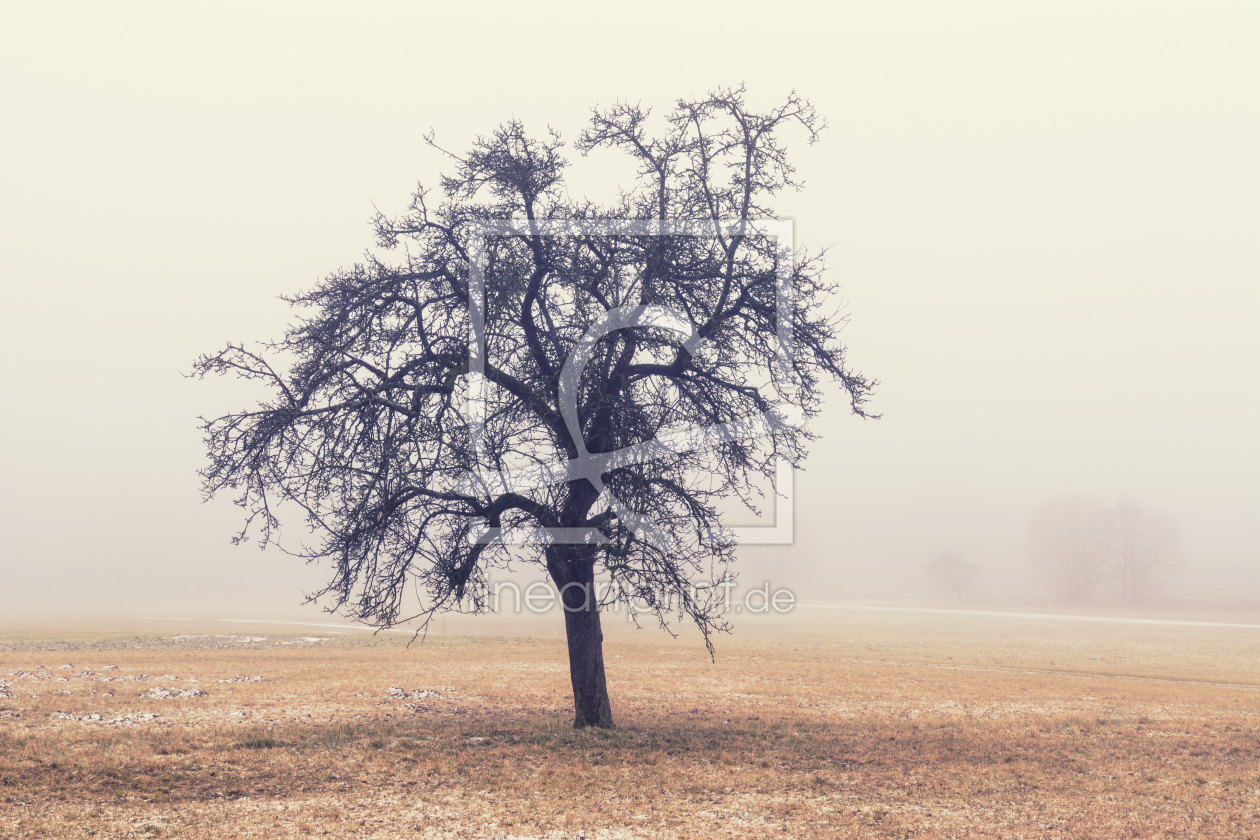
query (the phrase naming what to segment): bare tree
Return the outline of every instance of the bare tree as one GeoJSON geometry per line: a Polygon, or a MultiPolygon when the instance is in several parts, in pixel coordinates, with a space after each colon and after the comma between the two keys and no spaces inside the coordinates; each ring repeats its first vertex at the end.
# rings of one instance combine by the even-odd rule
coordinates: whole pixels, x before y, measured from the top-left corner
{"type": "Polygon", "coordinates": [[[649,606],[665,628],[671,602],[709,636],[725,627],[715,590],[727,579],[736,544],[718,520],[715,501],[734,496],[756,510],[758,477],[772,479],[779,458],[800,465],[810,433],[784,418],[817,414],[823,380],[838,380],[859,416],[874,384],[848,368],[836,335],[840,319],[822,308],[833,286],[823,278],[821,255],[794,254],[752,221],[774,217],[768,199],[798,184],[778,134],[793,125],[812,143],[823,125],[811,106],[795,95],[770,111],[751,112],[738,88],[678,103],[657,137],[648,132],[649,111],[629,104],[596,111],[576,147],[584,154],[603,147],[629,154],[639,167],[638,187],[606,207],[568,197],[562,177],[567,164],[559,136],[532,137],[515,121],[478,140],[441,183],[444,200],[435,208],[422,187],[402,217],[375,219],[378,245],[403,252],[393,264],[371,255],[287,300],[302,312],[282,338],[253,349],[237,344],[197,360],[194,374],[229,374],[263,382],[272,396],[253,409],[203,421],[210,464],[202,471],[206,498],[228,490],[248,516],[238,540],[257,530],[263,545],[278,543],[281,506],[299,508],[319,542],[291,552],[332,565],[331,583],[310,597],[361,621],[384,627],[456,607],[465,600],[483,611],[486,571],[520,561],[544,568],[562,594],[577,727],[613,725],[603,663],[600,608],[614,598],[649,606]],[[606,591],[594,586],[597,574],[612,580],[606,591]]]}
{"type": "Polygon", "coordinates": [[[1030,555],[1039,572],[1060,598],[1069,603],[1085,603],[1094,599],[1102,585],[1106,582],[1112,557],[1110,549],[1111,514],[1102,503],[1092,498],[1075,496],[1066,496],[1049,500],[1034,512],[1030,520],[1028,538],[1030,555]]]}
{"type": "Polygon", "coordinates": [[[939,593],[944,594],[956,600],[960,600],[974,592],[976,585],[975,577],[980,568],[980,564],[966,561],[956,553],[948,552],[938,556],[927,566],[926,574],[934,590],[939,593]]]}
{"type": "Polygon", "coordinates": [[[1131,500],[1124,499],[1117,504],[1111,515],[1113,561],[1111,565],[1111,573],[1122,601],[1127,604],[1141,602],[1159,589],[1161,575],[1178,563],[1180,552],[1180,536],[1176,524],[1170,515],[1149,512],[1131,500]]]}

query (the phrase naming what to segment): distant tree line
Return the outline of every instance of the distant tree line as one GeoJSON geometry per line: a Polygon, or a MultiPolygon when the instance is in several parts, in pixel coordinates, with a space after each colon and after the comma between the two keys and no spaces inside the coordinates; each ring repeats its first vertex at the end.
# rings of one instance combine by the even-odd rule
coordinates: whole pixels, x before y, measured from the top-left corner
{"type": "Polygon", "coordinates": [[[1049,500],[1034,512],[1030,520],[1028,535],[1029,556],[1042,581],[1057,599],[1070,603],[1088,603],[1108,595],[1126,604],[1142,603],[1159,591],[1165,574],[1180,561],[1180,538],[1176,524],[1168,514],[1152,512],[1127,499],[1109,507],[1090,497],[1066,496],[1049,500]]]}

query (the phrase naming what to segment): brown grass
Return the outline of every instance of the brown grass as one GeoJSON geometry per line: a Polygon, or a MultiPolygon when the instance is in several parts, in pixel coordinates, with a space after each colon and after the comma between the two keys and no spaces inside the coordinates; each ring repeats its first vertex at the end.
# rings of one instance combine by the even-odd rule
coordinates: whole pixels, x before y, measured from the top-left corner
{"type": "MultiPolygon", "coordinates": [[[[0,836],[7,837],[694,837],[1260,837],[1259,631],[1171,628],[1043,627],[1017,621],[858,615],[820,626],[753,625],[722,645],[715,665],[692,640],[609,629],[607,655],[618,730],[573,732],[562,641],[549,625],[477,625],[492,635],[448,635],[406,648],[404,639],[340,635],[319,643],[249,625],[252,640],[176,633],[0,640],[0,675],[15,696],[1,699],[0,738],[0,836]],[[206,697],[142,699],[153,687],[205,689],[206,697]],[[393,688],[438,690],[445,698],[391,698],[393,688]],[[238,676],[263,676],[259,682],[214,682],[238,676]],[[11,669],[48,677],[7,677],[11,669]],[[99,677],[150,677],[100,683],[99,677]]],[[[223,633],[222,624],[178,633],[223,633]]]]}

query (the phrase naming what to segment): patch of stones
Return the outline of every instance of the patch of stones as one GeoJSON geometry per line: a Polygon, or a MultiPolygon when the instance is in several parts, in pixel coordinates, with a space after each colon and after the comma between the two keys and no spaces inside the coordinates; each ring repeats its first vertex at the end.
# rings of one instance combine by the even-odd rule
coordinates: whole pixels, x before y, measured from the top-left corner
{"type": "Polygon", "coordinates": [[[214,680],[217,683],[239,683],[260,682],[263,678],[260,676],[255,676],[251,677],[239,675],[231,678],[214,680]]]}
{"type": "Polygon", "coordinates": [[[154,687],[145,692],[141,693],[139,697],[147,699],[166,699],[208,696],[208,692],[194,688],[190,688],[177,691],[172,691],[165,688],[158,687],[154,687]]]}
{"type": "Polygon", "coordinates": [[[136,682],[149,680],[150,676],[145,674],[135,675],[136,676],[96,677],[91,678],[95,681],[100,682],[136,682]]]}
{"type": "Polygon", "coordinates": [[[72,721],[102,723],[106,725],[125,726],[132,726],[158,719],[161,715],[153,713],[146,713],[127,716],[122,716],[112,719],[106,720],[102,714],[96,713],[80,716],[65,712],[54,712],[48,716],[55,720],[67,720],[72,721]]]}
{"type": "MultiPolygon", "coordinates": [[[[181,678],[170,674],[154,677],[147,674],[98,676],[90,669],[82,669],[73,675],[53,677],[42,664],[31,671],[16,669],[9,670],[7,678],[0,679],[0,698],[14,698],[15,694],[11,681],[26,680],[68,683],[76,679],[102,683],[131,683],[151,680],[165,682],[177,682],[181,678]]],[[[149,699],[164,699],[206,696],[206,692],[193,688],[181,690],[170,690],[163,688],[154,688],[138,696],[149,699]]],[[[255,682],[263,680],[261,676],[250,677],[238,676],[221,682],[255,682]]],[[[106,665],[99,670],[107,672],[117,672],[123,669],[116,665],[106,665]]],[[[56,696],[74,694],[69,690],[58,688],[50,693],[56,696]]],[[[57,670],[76,670],[72,664],[59,665],[57,670]]],[[[104,697],[114,696],[113,686],[102,693],[104,697]]],[[[197,683],[196,679],[189,677],[186,682],[197,683]]],[[[6,716],[19,716],[15,713],[6,716]]]]}
{"type": "MultiPolygon", "coordinates": [[[[15,696],[6,680],[0,680],[0,698],[13,698],[15,696]]],[[[0,709],[0,719],[7,718],[19,718],[22,716],[18,712],[6,709],[0,709]]]]}
{"type": "Polygon", "coordinates": [[[151,676],[142,674],[133,676],[99,677],[92,677],[93,681],[100,682],[139,682],[149,680],[151,676]]]}
{"type": "Polygon", "coordinates": [[[390,699],[399,700],[409,699],[413,700],[428,699],[449,700],[454,699],[445,696],[436,690],[430,689],[418,689],[408,692],[404,689],[400,687],[391,687],[385,690],[388,692],[390,699]]]}
{"type": "MultiPolygon", "coordinates": [[[[83,669],[78,673],[72,675],[52,677],[50,673],[36,673],[18,669],[8,671],[8,677],[16,679],[44,680],[48,681],[65,682],[80,678],[97,682],[139,682],[151,679],[150,675],[144,674],[129,676],[96,676],[91,669],[83,669]]],[[[110,665],[100,669],[104,671],[116,671],[120,670],[118,666],[110,665]]],[[[166,680],[175,680],[179,678],[168,675],[157,679],[166,680]]],[[[72,665],[59,666],[58,670],[75,669],[72,665]]],[[[34,671],[39,672],[48,670],[43,666],[36,666],[34,671]]]]}
{"type": "Polygon", "coordinates": [[[387,689],[388,699],[380,701],[382,705],[401,700],[410,702],[403,703],[401,708],[407,711],[415,713],[430,711],[433,707],[434,701],[459,702],[454,697],[441,693],[443,691],[450,692],[455,690],[447,687],[442,687],[442,691],[429,688],[407,691],[401,687],[394,686],[387,689]]]}

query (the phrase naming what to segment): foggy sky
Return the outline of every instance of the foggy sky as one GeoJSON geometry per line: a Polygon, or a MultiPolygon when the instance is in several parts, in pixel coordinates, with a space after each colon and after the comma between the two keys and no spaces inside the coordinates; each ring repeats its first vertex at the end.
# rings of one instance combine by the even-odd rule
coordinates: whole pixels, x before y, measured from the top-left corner
{"type": "MultiPolygon", "coordinates": [[[[1197,569],[1260,568],[1257,279],[1260,274],[1260,5],[1189,2],[842,3],[824,19],[772,4],[642,4],[594,14],[588,4],[503,4],[423,9],[412,4],[22,3],[0,5],[0,280],[3,284],[0,611],[269,614],[291,609],[325,574],[275,552],[229,545],[239,514],[226,498],[202,505],[195,473],[204,456],[195,418],[245,407],[256,393],[229,382],[184,380],[194,357],[227,343],[277,337],[292,315],[279,299],[362,257],[373,211],[401,212],[418,180],[434,186],[449,163],[421,141],[430,128],[456,153],[509,117],[575,139],[594,105],[637,100],[665,114],[674,100],[744,81],[752,104],[772,105],[796,88],[831,124],[816,147],[784,133],[806,190],[777,201],[803,247],[830,247],[829,270],[841,283],[850,321],[843,334],[853,367],[882,381],[872,405],[883,419],[860,421],[837,399],[811,428],[822,435],[797,483],[796,546],[747,551],[750,573],[840,596],[918,589],[922,565],[946,548],[984,563],[991,587],[1019,586],[1028,513],[1045,498],[1066,492],[1129,498],[1175,515],[1197,569]]],[[[613,152],[571,157],[570,192],[608,201],[631,174],[613,152]]],[[[1182,576],[1196,595],[1216,578],[1182,576]]],[[[1260,595],[1256,578],[1227,596],[1260,595]]]]}

